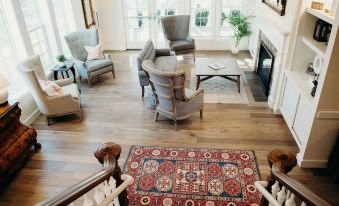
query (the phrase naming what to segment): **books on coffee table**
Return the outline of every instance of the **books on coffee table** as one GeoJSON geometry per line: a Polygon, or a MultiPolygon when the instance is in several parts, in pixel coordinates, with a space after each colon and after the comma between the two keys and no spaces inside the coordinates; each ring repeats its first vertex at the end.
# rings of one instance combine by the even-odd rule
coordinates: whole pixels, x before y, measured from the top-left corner
{"type": "Polygon", "coordinates": [[[216,62],[217,63],[210,64],[209,67],[215,70],[217,70],[221,69],[226,68],[226,66],[220,63],[216,62]]]}

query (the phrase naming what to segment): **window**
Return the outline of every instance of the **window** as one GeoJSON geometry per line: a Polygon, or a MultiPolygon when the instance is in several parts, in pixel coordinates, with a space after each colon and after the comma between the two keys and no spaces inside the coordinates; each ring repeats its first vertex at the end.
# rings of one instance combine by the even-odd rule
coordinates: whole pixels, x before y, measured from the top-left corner
{"type": "Polygon", "coordinates": [[[64,38],[65,35],[70,32],[69,25],[68,26],[69,21],[67,20],[68,18],[65,6],[65,1],[63,0],[52,0],[53,10],[54,8],[54,13],[58,31],[58,33],[62,46],[62,51],[65,55],[69,55],[69,50],[64,38]]]}
{"type": "MultiPolygon", "coordinates": [[[[2,9],[3,8],[1,1],[0,2],[0,54],[0,72],[4,74],[6,78],[9,82],[13,82],[17,80],[18,78],[16,67],[16,63],[15,56],[16,56],[14,47],[12,43],[13,42],[11,38],[10,37],[9,31],[6,22],[5,16],[2,9]]],[[[18,88],[15,87],[19,87],[19,83],[18,85],[12,84],[10,84],[9,92],[14,90],[18,88]]]]}
{"type": "Polygon", "coordinates": [[[40,55],[41,60],[45,69],[50,67],[53,63],[53,59],[51,51],[47,37],[45,27],[41,22],[39,14],[38,6],[35,0],[20,0],[20,4],[24,18],[27,30],[28,33],[35,53],[40,55]]]}
{"type": "Polygon", "coordinates": [[[231,26],[225,21],[222,25],[221,19],[225,16],[229,14],[232,10],[241,10],[239,11],[243,12],[243,0],[221,0],[221,13],[220,20],[221,24],[220,29],[220,34],[218,34],[222,37],[231,36],[233,35],[233,33],[231,26]]]}
{"type": "Polygon", "coordinates": [[[212,26],[212,15],[213,13],[211,7],[212,9],[212,1],[210,0],[191,0],[191,19],[192,17],[191,24],[191,30],[192,36],[197,37],[203,37],[201,38],[207,37],[211,37],[212,35],[211,28],[212,30],[211,24],[212,26]]]}

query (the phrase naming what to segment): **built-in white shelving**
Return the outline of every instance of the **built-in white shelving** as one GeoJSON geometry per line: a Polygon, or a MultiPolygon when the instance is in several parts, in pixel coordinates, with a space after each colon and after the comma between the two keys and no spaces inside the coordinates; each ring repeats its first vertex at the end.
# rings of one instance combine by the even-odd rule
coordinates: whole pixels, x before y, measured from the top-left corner
{"type": "Polygon", "coordinates": [[[329,13],[326,13],[323,11],[310,8],[308,8],[306,9],[307,13],[308,13],[315,16],[316,17],[331,24],[333,24],[335,19],[333,15],[332,17],[329,13]]]}
{"type": "Polygon", "coordinates": [[[314,40],[312,36],[302,36],[302,39],[303,43],[304,43],[317,54],[322,57],[324,57],[326,52],[327,45],[326,44],[322,42],[318,42],[315,40],[314,40]]]}
{"type": "Polygon", "coordinates": [[[311,95],[312,87],[313,86],[309,84],[309,77],[311,77],[310,75],[305,72],[307,71],[297,70],[288,70],[290,71],[286,71],[286,75],[294,82],[298,89],[300,94],[310,103],[314,103],[314,99],[311,95]]]}

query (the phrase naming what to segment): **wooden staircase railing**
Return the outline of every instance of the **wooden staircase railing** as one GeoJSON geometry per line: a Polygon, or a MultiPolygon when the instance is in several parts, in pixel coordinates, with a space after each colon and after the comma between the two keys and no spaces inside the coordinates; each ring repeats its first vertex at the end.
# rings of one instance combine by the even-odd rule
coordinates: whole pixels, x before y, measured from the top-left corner
{"type": "Polygon", "coordinates": [[[287,175],[297,164],[295,155],[288,151],[282,150],[274,150],[268,154],[267,159],[270,165],[271,169],[271,173],[269,176],[267,181],[258,181],[254,184],[261,193],[262,193],[263,197],[261,200],[260,206],[283,206],[281,205],[290,206],[295,206],[297,202],[301,204],[301,206],[331,206],[331,204],[317,195],[300,183],[287,175]]]}
{"type": "Polygon", "coordinates": [[[134,181],[132,177],[125,175],[121,175],[121,170],[118,164],[118,160],[120,156],[122,149],[120,145],[112,143],[105,143],[97,148],[97,149],[94,153],[94,155],[103,166],[102,170],[79,183],[67,189],[60,194],[46,201],[39,204],[39,205],[44,206],[51,206],[58,205],[56,206],[70,205],[74,202],[83,196],[83,205],[118,205],[127,206],[128,204],[127,193],[126,188],[134,181]],[[93,191],[94,194],[92,198],[89,198],[90,194],[88,192],[93,191]]]}

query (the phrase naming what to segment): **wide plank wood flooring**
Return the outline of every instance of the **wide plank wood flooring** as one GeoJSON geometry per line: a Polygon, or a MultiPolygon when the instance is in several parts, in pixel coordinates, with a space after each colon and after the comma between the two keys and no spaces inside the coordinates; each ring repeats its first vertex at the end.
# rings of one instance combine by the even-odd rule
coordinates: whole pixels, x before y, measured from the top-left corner
{"type": "MultiPolygon", "coordinates": [[[[204,119],[200,121],[198,113],[187,120],[178,122],[178,131],[173,130],[172,122],[161,118],[159,122],[153,122],[154,111],[147,101],[142,99],[138,79],[135,59],[138,52],[113,52],[112,56],[116,67],[116,79],[112,79],[112,74],[103,75],[89,88],[85,82],[80,84],[83,115],[83,121],[79,121],[73,117],[67,117],[60,119],[54,119],[52,126],[47,126],[45,118],[41,116],[31,125],[38,131],[38,141],[42,144],[42,148],[39,152],[34,154],[13,179],[0,188],[0,205],[33,205],[47,198],[55,195],[67,187],[100,170],[100,164],[95,160],[93,153],[100,144],[110,141],[122,145],[123,151],[119,165],[123,166],[130,146],[135,144],[140,145],[190,147],[201,148],[236,149],[255,150],[261,176],[264,180],[269,172],[269,168],[266,162],[266,156],[269,151],[279,148],[289,149],[297,154],[298,149],[282,117],[274,114],[265,104],[251,101],[249,105],[231,104],[206,104],[204,108],[204,119]]],[[[303,183],[312,190],[335,204],[339,206],[339,185],[334,185],[328,177],[317,177],[308,169],[295,168],[290,175],[303,183]]],[[[205,57],[226,56],[225,52],[198,52],[197,57],[205,57]]],[[[186,56],[178,62],[188,67],[192,67],[193,60],[191,56],[186,56]]],[[[243,57],[249,54],[239,54],[243,57]]]]}

